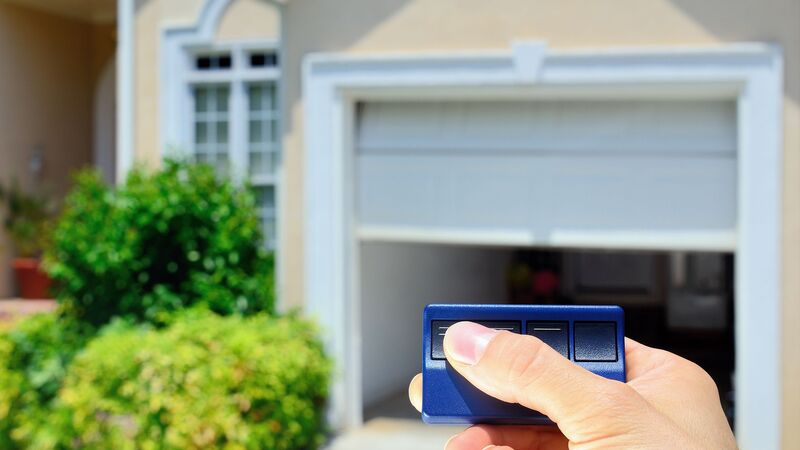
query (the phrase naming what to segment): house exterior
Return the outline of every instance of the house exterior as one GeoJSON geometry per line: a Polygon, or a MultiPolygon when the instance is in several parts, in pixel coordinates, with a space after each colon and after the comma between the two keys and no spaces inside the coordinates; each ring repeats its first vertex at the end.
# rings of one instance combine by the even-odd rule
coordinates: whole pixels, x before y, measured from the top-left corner
{"type": "Polygon", "coordinates": [[[31,64],[0,72],[1,112],[29,125],[46,112],[52,120],[31,131],[6,125],[2,177],[25,173],[25,183],[35,184],[37,174],[24,170],[41,139],[47,175],[63,190],[69,170],[86,163],[102,167],[110,179],[119,179],[133,164],[158,165],[164,156],[190,154],[252,182],[258,193],[265,230],[278,257],[279,298],[283,308],[301,307],[321,321],[341,375],[334,388],[331,417],[341,429],[361,423],[365,404],[386,394],[414,372],[391,366],[387,351],[396,351],[409,366],[417,363],[416,321],[412,339],[396,324],[418,320],[423,304],[433,300],[490,301],[502,293],[509,248],[596,249],[623,251],[716,252],[735,256],[734,288],[736,433],[743,448],[798,448],[800,440],[800,350],[791,344],[799,338],[800,207],[800,5],[794,0],[683,1],[661,0],[610,2],[426,0],[330,1],[294,0],[121,0],[78,7],[81,2],[21,0],[0,4],[0,33],[26,40],[26,56],[17,55],[13,39],[0,39],[0,53],[31,64]],[[33,102],[14,99],[15,85],[33,84],[54,90],[33,102]],[[52,71],[62,76],[40,79],[28,77],[52,71]],[[34,109],[50,101],[60,108],[34,109]],[[14,150],[28,146],[27,160],[14,150]]]}

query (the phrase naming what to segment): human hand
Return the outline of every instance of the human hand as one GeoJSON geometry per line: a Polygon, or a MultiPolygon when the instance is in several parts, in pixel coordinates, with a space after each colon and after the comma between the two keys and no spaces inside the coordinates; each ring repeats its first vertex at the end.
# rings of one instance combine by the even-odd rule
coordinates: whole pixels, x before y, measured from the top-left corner
{"type": "MultiPolygon", "coordinates": [[[[705,371],[695,364],[669,352],[648,347],[626,338],[627,383],[610,380],[594,374],[568,360],[535,337],[493,330],[471,322],[460,322],[448,328],[444,340],[444,350],[449,363],[472,384],[485,393],[506,402],[517,403],[547,415],[559,427],[480,425],[474,426],[452,437],[445,446],[446,450],[469,450],[632,449],[736,449],[736,443],[721,407],[715,383],[705,371]]],[[[422,374],[413,378],[409,388],[410,402],[420,411],[422,404],[422,374]]]]}

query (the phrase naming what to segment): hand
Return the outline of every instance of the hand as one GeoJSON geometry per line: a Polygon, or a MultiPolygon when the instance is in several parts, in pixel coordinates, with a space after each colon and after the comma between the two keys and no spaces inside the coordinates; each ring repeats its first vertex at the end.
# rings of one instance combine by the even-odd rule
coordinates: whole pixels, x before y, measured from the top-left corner
{"type": "MultiPolygon", "coordinates": [[[[604,379],[571,362],[535,337],[493,330],[471,322],[460,322],[448,328],[444,340],[444,350],[449,363],[472,384],[489,395],[507,402],[517,403],[547,415],[559,427],[476,425],[452,437],[445,446],[446,450],[496,450],[605,449],[736,449],[736,443],[722,410],[715,383],[703,369],[691,362],[666,351],[648,347],[626,338],[627,383],[604,379]]],[[[420,411],[422,400],[422,377],[418,374],[411,382],[409,393],[412,404],[420,411]]]]}

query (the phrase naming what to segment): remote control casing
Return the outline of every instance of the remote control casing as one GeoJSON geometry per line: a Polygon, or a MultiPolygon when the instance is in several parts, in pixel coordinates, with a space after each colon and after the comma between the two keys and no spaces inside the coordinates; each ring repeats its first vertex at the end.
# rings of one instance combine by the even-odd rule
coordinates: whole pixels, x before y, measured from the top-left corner
{"type": "Polygon", "coordinates": [[[625,382],[624,312],[619,306],[579,305],[507,305],[485,304],[431,304],[425,308],[423,316],[423,394],[422,417],[427,424],[531,424],[544,425],[552,423],[545,415],[519,405],[500,401],[481,392],[460,375],[444,358],[442,343],[447,326],[458,321],[471,321],[495,328],[537,336],[575,363],[598,375],[621,382],[625,382]]]}

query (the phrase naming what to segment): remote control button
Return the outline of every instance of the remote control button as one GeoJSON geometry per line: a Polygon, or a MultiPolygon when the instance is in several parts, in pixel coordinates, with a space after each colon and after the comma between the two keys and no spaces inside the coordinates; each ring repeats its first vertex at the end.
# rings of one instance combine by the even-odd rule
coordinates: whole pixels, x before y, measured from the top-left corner
{"type": "Polygon", "coordinates": [[[575,361],[588,362],[612,362],[617,361],[618,357],[617,353],[616,326],[616,322],[574,322],[574,341],[575,361]]]}
{"type": "MultiPolygon", "coordinates": [[[[443,347],[443,342],[445,333],[449,327],[460,321],[458,320],[435,320],[431,322],[431,359],[446,359],[443,347]]],[[[486,327],[501,330],[510,331],[516,333],[521,333],[521,322],[517,321],[471,321],[480,324],[486,327]]]]}
{"type": "Polygon", "coordinates": [[[564,321],[533,321],[527,323],[527,334],[538,338],[557,351],[566,358],[569,359],[569,335],[568,322],[564,321]]]}

